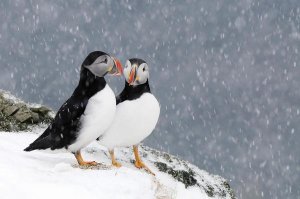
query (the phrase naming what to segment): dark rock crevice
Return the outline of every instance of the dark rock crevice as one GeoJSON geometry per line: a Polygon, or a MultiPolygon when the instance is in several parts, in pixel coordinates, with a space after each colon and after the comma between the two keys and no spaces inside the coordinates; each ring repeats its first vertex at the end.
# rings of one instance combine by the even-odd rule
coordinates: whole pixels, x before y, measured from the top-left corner
{"type": "Polygon", "coordinates": [[[186,189],[187,187],[197,185],[197,181],[194,177],[194,173],[191,171],[179,170],[175,170],[167,165],[166,163],[159,162],[155,162],[155,166],[159,169],[159,171],[170,174],[173,178],[183,183],[185,185],[186,189]]]}

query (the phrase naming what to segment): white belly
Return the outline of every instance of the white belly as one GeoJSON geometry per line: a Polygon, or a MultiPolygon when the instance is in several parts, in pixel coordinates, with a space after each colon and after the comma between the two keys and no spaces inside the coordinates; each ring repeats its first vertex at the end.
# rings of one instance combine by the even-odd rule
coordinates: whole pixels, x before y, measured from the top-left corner
{"type": "Polygon", "coordinates": [[[114,93],[107,84],[104,89],[97,93],[92,97],[89,100],[83,115],[81,116],[80,120],[81,124],[81,128],[78,133],[78,137],[74,143],[68,147],[68,150],[75,152],[86,146],[104,133],[108,128],[111,124],[115,115],[116,109],[116,102],[114,93]]]}
{"type": "Polygon", "coordinates": [[[129,101],[125,101],[119,104],[118,104],[115,117],[113,122],[109,129],[105,133],[102,138],[98,141],[101,145],[105,146],[111,149],[115,147],[128,146],[135,145],[139,143],[147,137],[152,132],[156,125],[159,117],[160,111],[160,107],[158,102],[154,96],[149,93],[145,93],[139,98],[135,100],[129,101]]]}

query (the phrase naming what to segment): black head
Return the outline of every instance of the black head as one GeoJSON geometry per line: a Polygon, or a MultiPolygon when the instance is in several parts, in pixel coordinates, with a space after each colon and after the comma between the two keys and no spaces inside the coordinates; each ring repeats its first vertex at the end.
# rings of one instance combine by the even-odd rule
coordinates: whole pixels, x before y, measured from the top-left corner
{"type": "Polygon", "coordinates": [[[104,77],[107,74],[119,75],[122,74],[122,67],[120,61],[117,59],[104,52],[100,51],[93,51],[95,52],[91,52],[85,59],[82,64],[82,68],[86,68],[87,69],[96,76],[100,77],[104,77]]]}
{"type": "Polygon", "coordinates": [[[136,86],[138,85],[145,84],[147,81],[148,83],[149,73],[149,68],[147,64],[144,60],[137,58],[132,58],[128,60],[127,59],[126,64],[124,70],[124,75],[127,83],[132,86],[136,86]]]}

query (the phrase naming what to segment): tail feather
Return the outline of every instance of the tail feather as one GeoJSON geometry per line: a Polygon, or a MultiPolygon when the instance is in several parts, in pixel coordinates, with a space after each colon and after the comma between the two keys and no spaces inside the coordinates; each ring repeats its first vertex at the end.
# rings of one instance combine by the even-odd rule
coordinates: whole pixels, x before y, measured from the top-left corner
{"type": "Polygon", "coordinates": [[[51,148],[53,144],[52,142],[51,135],[47,135],[49,136],[46,136],[42,138],[38,138],[26,148],[25,147],[24,151],[30,151],[38,149],[44,150],[43,149],[51,148]]]}
{"type": "Polygon", "coordinates": [[[43,139],[44,138],[50,135],[52,131],[51,132],[50,126],[33,142],[36,142],[43,139]]]}

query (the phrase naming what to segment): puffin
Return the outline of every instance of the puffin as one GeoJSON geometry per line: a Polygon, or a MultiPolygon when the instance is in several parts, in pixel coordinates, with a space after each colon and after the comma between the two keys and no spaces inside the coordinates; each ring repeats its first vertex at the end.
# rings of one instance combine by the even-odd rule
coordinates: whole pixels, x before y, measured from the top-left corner
{"type": "Polygon", "coordinates": [[[140,169],[143,168],[151,174],[155,175],[144,163],[139,155],[138,148],[139,143],[151,134],[155,127],[158,121],[160,112],[160,105],[156,98],[151,92],[149,84],[149,68],[147,64],[144,60],[137,58],[133,58],[126,61],[123,73],[125,77],[125,86],[123,90],[116,98],[117,107],[115,117],[111,125],[106,132],[97,139],[97,142],[101,145],[107,147],[111,157],[112,165],[117,167],[121,167],[120,163],[116,161],[114,153],[114,147],[124,147],[133,146],[133,150],[135,158],[135,167],[140,169]]]}
{"type": "Polygon", "coordinates": [[[108,74],[115,75],[122,75],[122,66],[119,60],[102,51],[94,51],[89,54],[82,63],[80,73],[80,79],[78,84],[70,98],[62,105],[56,114],[53,121],[43,133],[32,143],[28,147],[23,150],[25,151],[42,150],[49,149],[53,150],[64,149],[74,154],[79,165],[86,166],[93,166],[99,164],[94,161],[84,161],[81,154],[81,149],[85,147],[105,132],[111,124],[114,118],[116,110],[116,101],[115,94],[106,82],[104,76],[108,74]]]}

